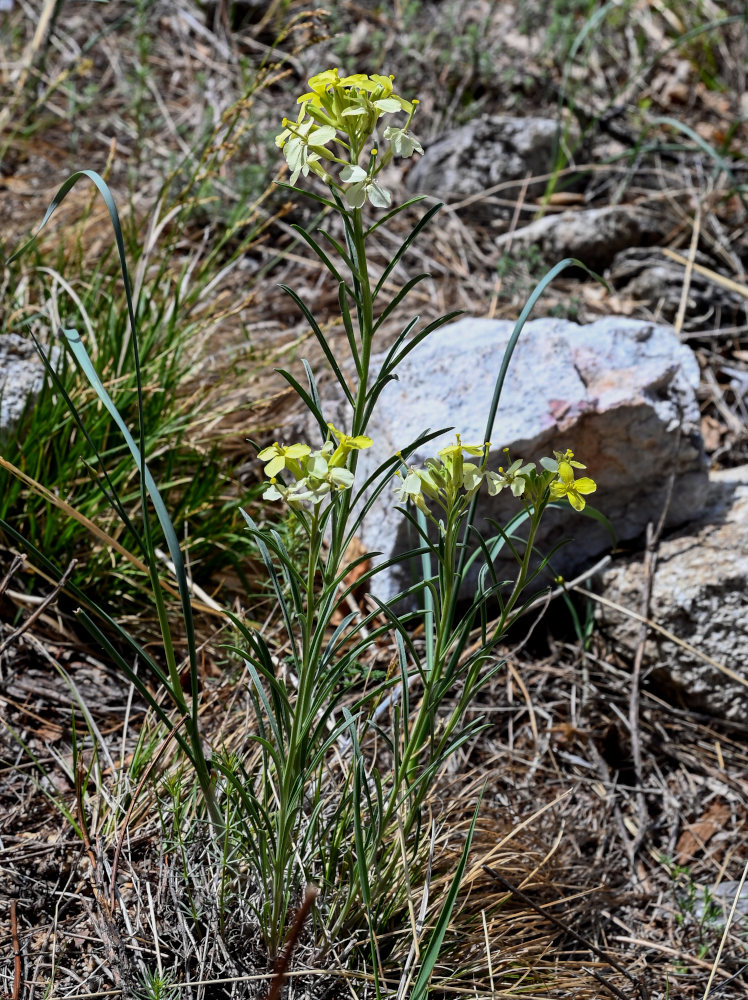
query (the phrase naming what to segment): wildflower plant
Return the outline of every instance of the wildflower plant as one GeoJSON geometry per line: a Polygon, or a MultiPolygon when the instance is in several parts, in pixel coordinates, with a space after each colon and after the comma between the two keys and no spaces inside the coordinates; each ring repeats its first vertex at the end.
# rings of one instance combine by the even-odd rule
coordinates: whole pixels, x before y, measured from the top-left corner
{"type": "MultiPolygon", "coordinates": [[[[345,427],[337,427],[324,414],[313,368],[304,360],[305,383],[288,371],[279,372],[307,406],[319,429],[316,441],[275,442],[257,452],[265,474],[264,503],[284,503],[304,538],[304,558],[288,550],[279,531],[244,514],[249,535],[259,550],[276,597],[283,640],[233,614],[255,718],[246,753],[208,747],[200,728],[197,656],[186,570],[168,512],[146,464],[142,419],[137,443],[106,393],[78,333],[65,330],[68,345],[121,432],[139,471],[145,536],[142,545],[156,599],[167,669],[119,630],[171,698],[170,711],[97,625],[104,613],[78,594],[95,613],[82,619],[141,692],[188,757],[226,860],[227,883],[246,886],[268,953],[279,955],[292,914],[309,882],[320,888],[315,915],[317,939],[324,949],[345,934],[368,946],[378,996],[382,969],[377,937],[406,915],[414,889],[425,882],[431,832],[424,818],[424,803],[450,755],[481,731],[481,719],[465,720],[476,692],[502,667],[492,649],[527,604],[526,588],[539,570],[530,568],[538,526],[547,507],[568,503],[580,512],[596,486],[570,450],[534,461],[506,458],[507,466],[489,467],[489,442],[507,367],[526,318],[549,281],[572,261],[563,261],[548,273],[527,302],[502,360],[482,442],[463,444],[460,435],[419,466],[411,459],[443,431],[419,434],[364,479],[357,473],[358,455],[374,443],[366,432],[379,398],[405,356],[456,312],[420,327],[418,316],[409,321],[385,353],[373,351],[382,325],[426,274],[416,275],[389,299],[384,295],[388,277],[440,206],[425,211],[374,281],[366,244],[376,229],[422,199],[415,198],[394,207],[381,175],[388,163],[423,151],[411,129],[418,102],[396,94],[391,76],[343,75],[331,68],[311,78],[294,118],[284,118],[277,140],[298,191],[336,213],[345,231],[342,243],[329,231],[296,230],[325,268],[336,288],[350,358],[343,363],[307,305],[293,289],[283,286],[304,315],[348,407],[345,427]],[[376,500],[396,503],[415,528],[418,544],[403,557],[421,566],[420,578],[389,605],[374,601],[367,612],[348,611],[351,592],[378,571],[363,554],[350,561],[346,553],[376,500]],[[188,650],[187,692],[163,603],[149,508],[152,503],[178,579],[188,650]],[[483,486],[492,497],[507,489],[517,500],[517,516],[490,539],[479,538],[474,526],[477,495],[483,486]],[[393,670],[375,684],[368,675],[369,653],[385,636],[397,652],[393,670]],[[517,559],[516,577],[498,580],[493,561],[506,544],[517,559]],[[459,601],[466,574],[475,573],[479,582],[466,608],[459,601]],[[513,531],[524,520],[529,526],[522,544],[513,531]],[[414,639],[414,626],[423,626],[422,644],[414,639]],[[489,609],[498,604],[499,617],[489,621],[489,609]],[[306,186],[320,181],[325,194],[306,186]]],[[[422,1000],[455,904],[475,821],[474,816],[454,878],[427,933],[412,942],[421,964],[406,963],[401,993],[422,1000]]],[[[121,230],[111,194],[99,176],[85,170],[69,179],[54,199],[42,226],[79,177],[91,178],[105,199],[117,235],[121,230]]],[[[136,380],[141,392],[137,330],[123,248],[118,236],[132,335],[136,380]]]]}
{"type": "MultiPolygon", "coordinates": [[[[535,462],[512,461],[507,468],[489,469],[487,441],[464,444],[459,435],[418,468],[408,460],[440,431],[408,442],[362,483],[356,473],[358,453],[374,443],[365,433],[380,395],[404,357],[454,313],[417,330],[417,317],[407,324],[377,367],[373,364],[375,339],[383,322],[425,275],[413,277],[392,299],[384,300],[385,279],[440,206],[425,212],[375,281],[371,278],[366,242],[378,227],[421,199],[394,207],[380,176],[386,164],[423,150],[410,129],[418,104],[395,93],[391,76],[342,75],[333,68],[311,78],[294,121],[286,117],[277,140],[290,170],[290,185],[315,177],[328,189],[329,197],[305,185],[301,192],[332,210],[343,221],[344,244],[323,229],[320,239],[296,227],[335,283],[350,356],[346,366],[297,292],[286,289],[305,316],[349,407],[346,430],[333,426],[323,411],[312,366],[305,362],[306,386],[288,371],[280,372],[308,407],[320,429],[321,441],[276,443],[258,452],[268,483],[262,496],[267,502],[284,501],[302,525],[308,542],[307,566],[299,570],[275,533],[246,516],[275,586],[297,691],[279,677],[263,634],[240,625],[249,649],[244,654],[254,682],[258,732],[266,758],[262,773],[275,775],[273,793],[264,791],[262,818],[271,820],[272,832],[253,830],[253,842],[270,841],[275,872],[264,893],[272,910],[262,916],[272,948],[278,946],[288,911],[305,880],[318,880],[326,936],[331,940],[362,918],[370,934],[373,969],[377,976],[376,937],[405,906],[406,880],[395,878],[406,850],[413,878],[424,860],[423,804],[448,756],[479,732],[481,721],[465,723],[465,711],[478,690],[501,666],[490,651],[522,609],[521,598],[531,577],[530,556],[539,523],[547,506],[567,500],[579,511],[595,485],[591,478],[575,479],[576,462],[571,451],[535,462]],[[372,503],[388,497],[399,504],[418,532],[419,546],[402,558],[421,560],[422,578],[391,604],[378,604],[365,616],[341,613],[351,589],[346,553],[372,503]],[[505,532],[471,550],[476,495],[484,483],[492,496],[507,487],[518,500],[520,519],[530,519],[529,536],[505,598],[506,581],[495,580],[491,561],[507,539],[505,532]],[[368,648],[387,634],[398,649],[398,670],[364,700],[355,700],[362,687],[361,663],[368,648]],[[325,821],[303,799],[324,786],[325,760],[334,755],[346,761],[345,778],[325,821]],[[459,607],[461,583],[479,556],[486,557],[479,589],[467,612],[459,607]],[[383,736],[392,758],[386,770],[373,749],[375,733],[383,736]],[[501,615],[490,627],[485,613],[491,600],[499,600],[501,615]],[[413,642],[411,624],[425,625],[424,651],[413,642]],[[480,623],[482,641],[467,649],[475,624],[480,623]],[[368,222],[364,210],[388,209],[378,221],[368,222]],[[410,703],[413,686],[421,687],[418,705],[410,703]],[[381,708],[389,706],[389,728],[381,720],[381,708]],[[309,851],[305,859],[297,847],[301,838],[309,851]],[[395,612],[409,603],[420,610],[395,612]]],[[[505,369],[521,327],[519,323],[499,376],[490,422],[495,414],[505,369]]],[[[424,960],[415,990],[425,990],[430,962],[424,960]]]]}

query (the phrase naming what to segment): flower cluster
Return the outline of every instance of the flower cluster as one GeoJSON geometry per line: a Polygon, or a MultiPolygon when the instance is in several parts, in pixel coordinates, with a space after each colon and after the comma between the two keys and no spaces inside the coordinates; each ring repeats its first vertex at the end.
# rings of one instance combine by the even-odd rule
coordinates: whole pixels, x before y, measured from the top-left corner
{"type": "Polygon", "coordinates": [[[426,514],[430,514],[426,501],[431,500],[447,512],[452,507],[459,496],[469,498],[477,491],[483,479],[484,466],[465,460],[465,456],[472,457],[482,456],[487,447],[474,445],[463,445],[458,434],[455,444],[447,446],[438,452],[438,457],[426,459],[425,470],[410,466],[406,474],[397,473],[399,481],[395,486],[396,497],[401,503],[412,502],[426,514]]]}
{"type": "Polygon", "coordinates": [[[320,449],[313,451],[308,445],[299,443],[286,446],[275,443],[259,452],[258,457],[265,465],[264,471],[270,482],[263,494],[263,499],[272,501],[282,499],[292,507],[297,507],[306,502],[316,506],[333,495],[352,486],[354,479],[353,473],[346,466],[351,452],[370,447],[373,441],[364,435],[350,436],[328,424],[329,432],[327,440],[320,449]],[[293,484],[289,485],[277,476],[284,472],[287,478],[293,479],[293,484]]]}
{"type": "Polygon", "coordinates": [[[419,142],[408,130],[418,102],[406,100],[395,93],[391,76],[357,74],[341,77],[337,69],[329,69],[308,80],[310,91],[299,97],[300,110],[295,122],[283,118],[284,129],[276,138],[276,144],[280,147],[291,170],[290,184],[295,185],[300,174],[307,177],[311,171],[332,188],[343,191],[349,207],[360,208],[367,199],[376,207],[384,208],[390,205],[390,195],[375,178],[394,156],[407,157],[423,150],[419,142]],[[387,125],[381,138],[387,144],[380,156],[377,126],[382,116],[399,113],[408,116],[403,126],[387,125]],[[358,163],[372,137],[376,144],[367,152],[365,166],[358,163]],[[334,163],[342,166],[337,180],[328,172],[334,163]],[[336,152],[328,148],[334,141],[336,152]]]}
{"type": "Polygon", "coordinates": [[[399,480],[395,487],[396,498],[402,503],[411,502],[426,514],[431,515],[427,501],[431,501],[446,511],[452,507],[459,496],[470,498],[479,488],[485,478],[490,496],[498,495],[505,487],[530,506],[538,506],[550,500],[567,499],[575,510],[580,511],[586,506],[584,497],[596,491],[596,483],[589,477],[575,478],[574,469],[585,469],[584,465],[574,460],[573,451],[554,452],[554,458],[541,458],[539,470],[534,462],[525,463],[520,459],[514,461],[505,468],[501,466],[495,471],[485,469],[489,445],[463,445],[458,434],[455,443],[440,450],[436,459],[427,459],[423,469],[410,466],[405,474],[397,473],[399,480]],[[465,460],[465,456],[471,457],[484,456],[480,465],[465,460]]]}

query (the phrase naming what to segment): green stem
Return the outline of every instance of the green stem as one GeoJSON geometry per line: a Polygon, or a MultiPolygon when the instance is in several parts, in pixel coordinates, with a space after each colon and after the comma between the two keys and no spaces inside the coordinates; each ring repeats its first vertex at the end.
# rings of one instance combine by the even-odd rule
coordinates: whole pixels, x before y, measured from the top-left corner
{"type": "MultiPolygon", "coordinates": [[[[361,376],[354,403],[351,435],[356,436],[364,433],[366,428],[364,417],[369,380],[374,325],[373,300],[366,253],[364,225],[361,208],[352,209],[351,215],[356,268],[360,278],[358,290],[361,301],[357,310],[360,352],[359,359],[361,376]]],[[[334,516],[330,551],[327,564],[328,577],[333,578],[336,574],[343,555],[343,545],[351,506],[351,491],[344,491],[334,516]]],[[[349,458],[349,469],[355,474],[358,454],[354,451],[349,458]]]]}
{"type": "Polygon", "coordinates": [[[534,541],[547,501],[543,500],[535,507],[531,516],[530,528],[524,553],[519,572],[512,591],[504,607],[499,625],[496,630],[498,635],[508,627],[510,614],[525,586],[534,545],[534,541]]]}
{"type": "MultiPolygon", "coordinates": [[[[439,571],[440,583],[440,599],[438,603],[435,641],[433,657],[420,706],[411,730],[408,744],[403,749],[400,772],[409,787],[415,781],[418,758],[429,735],[433,730],[434,701],[433,694],[442,679],[444,665],[448,659],[453,639],[453,626],[457,595],[457,547],[460,520],[464,509],[454,498],[447,515],[447,524],[442,543],[443,554],[439,571]]],[[[399,788],[395,788],[388,809],[389,819],[399,794],[399,788]]]]}
{"type": "Polygon", "coordinates": [[[310,723],[309,713],[318,679],[316,670],[317,654],[315,640],[315,620],[317,609],[314,586],[323,537],[319,522],[319,507],[315,507],[309,532],[305,594],[305,612],[302,620],[301,653],[298,663],[299,674],[297,694],[292,710],[291,731],[286,750],[283,770],[280,776],[280,798],[277,816],[277,843],[274,860],[270,950],[275,955],[282,944],[285,929],[287,885],[290,872],[289,864],[294,848],[294,833],[296,811],[291,805],[300,784],[307,787],[306,761],[307,755],[304,748],[310,723]]]}
{"type": "Polygon", "coordinates": [[[196,690],[192,691],[191,705],[188,706],[183,693],[172,640],[161,584],[154,559],[149,557],[149,572],[162,638],[170,679],[170,694],[177,709],[181,716],[187,716],[185,728],[192,753],[192,761],[209,815],[211,824],[219,837],[224,831],[224,821],[215,798],[215,787],[210,774],[210,768],[205,757],[202,739],[199,731],[198,716],[199,703],[196,690]]]}
{"type": "Polygon", "coordinates": [[[353,226],[353,239],[356,255],[356,264],[361,281],[360,286],[361,306],[359,320],[361,378],[356,398],[353,417],[353,436],[364,433],[364,413],[368,388],[374,320],[373,315],[373,300],[366,253],[364,228],[361,209],[354,209],[352,214],[353,226]]]}

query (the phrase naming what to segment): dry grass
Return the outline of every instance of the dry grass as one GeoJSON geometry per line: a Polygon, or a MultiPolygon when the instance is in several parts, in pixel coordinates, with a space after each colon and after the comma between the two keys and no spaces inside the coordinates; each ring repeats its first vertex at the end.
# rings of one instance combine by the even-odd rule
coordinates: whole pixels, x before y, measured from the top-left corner
{"type": "MultiPolygon", "coordinates": [[[[396,74],[402,92],[418,88],[423,141],[478,113],[553,114],[561,87],[574,85],[574,108],[594,118],[614,92],[629,112],[592,131],[573,167],[593,171],[586,204],[658,205],[674,277],[658,301],[639,301],[575,279],[556,283],[548,311],[572,300],[581,322],[611,312],[673,319],[701,360],[703,431],[714,464],[737,465],[748,460],[748,424],[735,373],[748,372],[747,312],[717,294],[726,281],[746,300],[746,209],[708,157],[676,152],[642,154],[633,167],[605,162],[616,144],[637,143],[649,117],[671,113],[717,146],[730,130],[734,169],[744,186],[748,136],[745,123],[745,25],[730,24],[703,49],[678,48],[632,79],[635,38],[623,28],[612,35],[633,48],[599,44],[588,52],[587,86],[563,80],[562,35],[544,47],[562,4],[466,3],[335,3],[329,17],[298,4],[183,3],[62,5],[53,25],[54,3],[19,3],[6,19],[13,32],[0,60],[0,82],[10,97],[0,114],[0,230],[3,252],[32,230],[61,180],[81,164],[106,171],[121,205],[128,204],[145,242],[161,210],[155,202],[169,169],[250,87],[264,59],[269,75],[240,118],[239,149],[202,187],[187,243],[172,248],[176,264],[197,259],[261,197],[277,168],[271,137],[301,80],[320,66],[342,61],[396,74]],[[712,59],[726,90],[714,90],[696,71],[712,59]],[[516,31],[524,16],[534,25],[528,36],[516,31]]],[[[436,788],[431,808],[438,830],[432,916],[481,789],[483,804],[461,906],[435,977],[434,995],[448,997],[702,997],[717,953],[723,923],[716,912],[698,917],[705,890],[742,875],[748,840],[748,728],[671,705],[666,692],[644,689],[640,702],[641,786],[637,782],[627,726],[630,665],[599,635],[588,651],[550,624],[533,646],[508,655],[508,669],[474,707],[490,724],[478,741],[466,747],[436,788]],[[642,831],[641,795],[648,811],[642,831]]],[[[122,762],[131,765],[140,729],[155,732],[143,709],[79,633],[65,598],[53,599],[21,637],[12,632],[38,605],[22,566],[0,584],[0,996],[14,1000],[128,994],[144,969],[179,968],[174,997],[265,997],[271,975],[239,897],[226,927],[219,903],[220,879],[205,843],[165,844],[155,804],[176,768],[169,749],[146,781],[126,832],[114,827],[109,803],[122,762]],[[69,675],[112,757],[93,764],[88,791],[72,766],[70,689],[69,675]],[[120,893],[113,911],[107,898],[115,845],[122,838],[120,893]],[[57,797],[86,834],[80,837],[51,801],[57,797]]],[[[288,225],[310,217],[277,190],[262,200],[263,234],[242,261],[205,292],[205,339],[194,347],[197,366],[186,392],[201,394],[193,434],[204,447],[218,441],[240,484],[251,483],[258,473],[246,441],[294,419],[292,401],[268,369],[313,351],[307,331],[277,282],[297,287],[318,317],[336,323],[336,297],[288,225]]],[[[427,320],[457,307],[481,315],[515,317],[533,278],[521,261],[510,277],[498,277],[494,235],[532,219],[540,209],[514,183],[445,209],[430,241],[397,269],[394,281],[426,269],[433,277],[417,289],[418,309],[427,320]]],[[[244,743],[249,712],[242,672],[221,651],[219,630],[204,647],[204,728],[231,747],[244,743]]],[[[350,962],[346,942],[336,942],[322,961],[303,939],[293,959],[287,997],[370,996],[371,985],[350,962]]],[[[730,930],[712,988],[725,999],[748,994],[746,917],[730,930]]],[[[641,0],[632,14],[656,54],[682,9],[641,0]]],[[[94,206],[81,235],[81,268],[101,251],[104,219],[94,206]]],[[[82,191],[45,240],[52,255],[90,196],[82,191]]],[[[402,962],[413,937],[405,926],[382,945],[402,962]]],[[[379,254],[386,261],[405,218],[379,230],[379,254]]],[[[731,11],[710,2],[701,5],[704,20],[731,11]]],[[[169,226],[152,238],[156,255],[169,226]]]]}

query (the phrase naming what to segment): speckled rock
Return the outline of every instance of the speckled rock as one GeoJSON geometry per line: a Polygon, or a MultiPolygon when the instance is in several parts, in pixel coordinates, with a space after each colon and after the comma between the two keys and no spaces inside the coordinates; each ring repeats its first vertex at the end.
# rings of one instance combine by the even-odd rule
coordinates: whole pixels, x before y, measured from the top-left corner
{"type": "Polygon", "coordinates": [[[27,403],[38,395],[44,383],[44,366],[36,351],[32,341],[14,333],[0,334],[0,438],[7,438],[15,429],[27,403]]]}
{"type": "MultiPolygon", "coordinates": [[[[492,187],[510,181],[524,182],[527,177],[546,174],[553,169],[555,145],[559,139],[559,124],[555,119],[500,116],[484,116],[446,133],[426,146],[424,152],[407,176],[406,185],[412,191],[426,193],[438,198],[453,201],[480,194],[492,187]]],[[[498,214],[498,208],[482,201],[472,206],[471,213],[489,217],[498,214]]],[[[545,182],[530,183],[525,196],[532,199],[544,193],[545,182]]],[[[519,182],[516,188],[504,191],[503,197],[513,199],[521,186],[519,182]]]]}
{"type": "Polygon", "coordinates": [[[651,246],[664,238],[662,220],[652,212],[633,206],[614,206],[604,208],[573,211],[550,215],[510,233],[503,234],[494,241],[500,252],[509,247],[509,253],[515,255],[535,249],[544,263],[552,265],[567,257],[576,258],[589,267],[601,271],[609,266],[618,252],[627,248],[651,246]]]}
{"type": "MultiPolygon", "coordinates": [[[[512,457],[532,460],[571,447],[599,485],[593,502],[611,521],[620,540],[635,539],[660,515],[671,470],[676,484],[668,523],[679,526],[702,512],[707,481],[695,391],[699,376],[697,360],[670,328],[612,316],[585,326],[558,319],[536,319],[525,326],[510,366],[493,432],[490,463],[494,468],[503,461],[502,448],[509,446],[512,457]]],[[[376,445],[360,454],[360,482],[384,460],[407,445],[428,428],[455,427],[465,443],[482,443],[494,384],[513,323],[467,317],[435,332],[406,359],[399,369],[399,381],[386,386],[368,431],[376,445]]],[[[561,538],[572,535],[576,541],[554,556],[553,569],[568,577],[610,547],[610,537],[600,525],[570,510],[566,513],[549,511],[538,545],[546,551],[561,538]]],[[[360,536],[365,546],[387,558],[410,547],[410,530],[388,491],[368,513],[360,536]]],[[[498,498],[480,497],[479,522],[489,532],[488,517],[505,523],[519,507],[506,490],[498,498]]],[[[375,577],[373,591],[387,600],[408,582],[405,573],[389,570],[375,577]]],[[[350,424],[346,407],[337,402],[325,408],[338,427],[350,424]]],[[[416,465],[454,437],[450,432],[413,457],[416,465]]],[[[498,563],[500,576],[514,576],[513,563],[498,563]]]]}
{"type": "MultiPolygon", "coordinates": [[[[651,617],[657,624],[689,645],[680,645],[656,631],[651,631],[645,647],[644,682],[657,685],[658,692],[690,707],[710,711],[722,717],[744,721],[748,716],[748,479],[748,466],[713,472],[700,518],[664,541],[659,546],[652,592],[651,617]]],[[[644,584],[643,558],[637,554],[605,572],[599,586],[604,597],[638,613],[644,584]]],[[[612,633],[619,645],[634,654],[640,632],[638,622],[608,607],[598,607],[598,622],[612,633]]]]}

